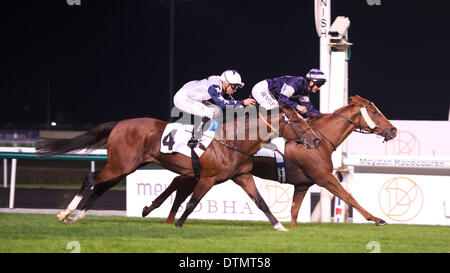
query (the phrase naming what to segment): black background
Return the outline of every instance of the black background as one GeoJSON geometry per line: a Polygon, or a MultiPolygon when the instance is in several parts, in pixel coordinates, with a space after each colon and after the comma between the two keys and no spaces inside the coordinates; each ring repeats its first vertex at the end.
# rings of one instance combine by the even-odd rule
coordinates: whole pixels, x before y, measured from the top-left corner
{"type": "MultiPolygon", "coordinates": [[[[46,128],[47,110],[47,88],[50,88],[50,118],[58,123],[57,127],[85,129],[102,122],[146,116],[167,120],[169,111],[169,53],[169,1],[145,0],[123,1],[117,0],[80,0],[82,5],[68,5],[66,0],[50,1],[9,1],[2,1],[0,12],[1,57],[0,68],[1,115],[0,124],[2,129],[46,128]]],[[[357,94],[374,102],[388,119],[423,120],[447,120],[449,111],[448,72],[449,55],[447,38],[450,21],[448,1],[380,0],[381,5],[369,5],[367,0],[335,1],[330,4],[332,21],[338,16],[348,16],[351,22],[349,37],[352,44],[349,71],[349,95],[357,94]]],[[[266,78],[284,75],[305,75],[309,69],[319,67],[319,40],[315,29],[313,0],[296,1],[236,0],[219,1],[209,0],[175,0],[175,92],[187,81],[220,74],[226,69],[232,68],[239,71],[246,85],[235,97],[239,99],[248,97],[253,85],[266,78]]],[[[312,102],[319,108],[319,94],[311,95],[312,102]]]]}

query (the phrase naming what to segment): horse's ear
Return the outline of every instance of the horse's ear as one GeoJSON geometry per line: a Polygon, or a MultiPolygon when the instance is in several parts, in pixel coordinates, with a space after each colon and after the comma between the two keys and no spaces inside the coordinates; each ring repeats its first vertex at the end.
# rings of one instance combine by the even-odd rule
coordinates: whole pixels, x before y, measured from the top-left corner
{"type": "Polygon", "coordinates": [[[355,102],[357,101],[361,101],[362,99],[359,95],[355,94],[355,95],[350,97],[349,99],[349,103],[355,102]]]}

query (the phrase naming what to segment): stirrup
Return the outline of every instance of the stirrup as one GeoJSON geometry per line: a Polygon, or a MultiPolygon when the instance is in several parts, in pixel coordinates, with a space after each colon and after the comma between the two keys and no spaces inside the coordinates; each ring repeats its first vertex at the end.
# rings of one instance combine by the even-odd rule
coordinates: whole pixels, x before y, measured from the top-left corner
{"type": "Polygon", "coordinates": [[[188,141],[187,146],[192,149],[196,147],[197,147],[199,140],[193,137],[188,141]]]}

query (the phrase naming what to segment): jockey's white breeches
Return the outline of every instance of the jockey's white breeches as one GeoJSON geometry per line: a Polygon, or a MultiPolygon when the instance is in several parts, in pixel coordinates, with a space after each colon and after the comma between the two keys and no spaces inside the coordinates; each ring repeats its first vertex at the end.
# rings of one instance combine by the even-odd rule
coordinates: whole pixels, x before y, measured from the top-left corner
{"type": "Polygon", "coordinates": [[[255,100],[263,107],[267,109],[272,109],[278,107],[278,103],[271,93],[268,88],[268,84],[266,80],[263,80],[256,84],[252,89],[252,95],[255,100]]]}
{"type": "Polygon", "coordinates": [[[203,104],[202,102],[194,100],[190,98],[182,92],[177,92],[174,97],[174,105],[181,110],[188,113],[196,116],[203,117],[205,116],[213,120],[216,115],[215,116],[215,112],[214,107],[207,107],[209,106],[203,104]]]}

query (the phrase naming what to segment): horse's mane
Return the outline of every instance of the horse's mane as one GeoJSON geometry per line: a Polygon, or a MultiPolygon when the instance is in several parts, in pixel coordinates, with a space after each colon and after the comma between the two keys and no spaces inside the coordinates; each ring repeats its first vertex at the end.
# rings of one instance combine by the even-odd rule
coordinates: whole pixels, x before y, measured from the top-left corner
{"type": "Polygon", "coordinates": [[[346,105],[337,109],[332,113],[328,113],[321,115],[317,117],[310,118],[308,121],[309,123],[313,123],[328,117],[333,116],[333,113],[339,113],[339,114],[343,112],[347,109],[354,106],[355,105],[362,105],[368,103],[368,101],[358,95],[354,95],[356,96],[351,96],[349,99],[349,103],[346,105]]]}
{"type": "MultiPolygon", "coordinates": [[[[267,116],[271,116],[273,112],[277,113],[281,112],[281,109],[290,109],[294,111],[295,111],[293,107],[289,105],[282,104],[281,103],[279,107],[271,109],[267,109],[260,105],[261,104],[257,104],[255,105],[251,105],[244,107],[246,108],[241,108],[243,112],[249,112],[249,110],[256,109],[256,116],[249,115],[249,119],[253,117],[257,119],[259,118],[259,113],[263,111],[267,116]],[[276,110],[278,111],[273,111],[276,110]]],[[[226,111],[224,111],[224,115],[222,116],[222,120],[223,124],[224,124],[235,121],[237,117],[234,114],[232,120],[226,120],[227,114],[226,116],[226,111]]],[[[234,111],[234,113],[238,113],[239,109],[234,111]]]]}

